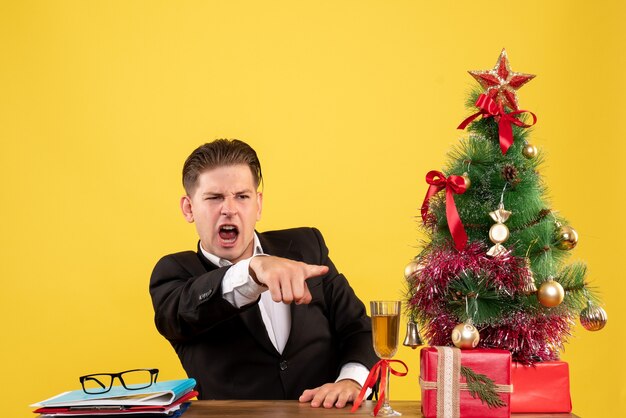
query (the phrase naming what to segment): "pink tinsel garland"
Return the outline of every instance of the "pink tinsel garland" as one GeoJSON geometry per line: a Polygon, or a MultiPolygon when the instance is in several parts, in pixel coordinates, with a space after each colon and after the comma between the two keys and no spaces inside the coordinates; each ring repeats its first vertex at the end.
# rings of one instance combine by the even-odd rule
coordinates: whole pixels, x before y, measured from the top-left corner
{"type": "MultiPolygon", "coordinates": [[[[409,309],[420,320],[425,338],[433,345],[449,345],[451,331],[461,321],[447,307],[450,300],[455,297],[449,288],[451,282],[458,279],[461,274],[483,278],[485,286],[498,292],[504,297],[523,294],[526,284],[532,277],[524,259],[513,256],[509,253],[496,257],[487,257],[485,245],[479,242],[472,242],[463,251],[458,251],[451,245],[441,245],[432,247],[416,260],[420,266],[419,273],[408,279],[409,289],[409,309]]],[[[512,352],[514,360],[526,363],[558,359],[558,351],[569,334],[572,318],[562,314],[546,315],[539,310],[529,307],[525,312],[515,308],[497,323],[483,324],[475,324],[479,330],[481,338],[479,346],[506,349],[512,352]]]]}

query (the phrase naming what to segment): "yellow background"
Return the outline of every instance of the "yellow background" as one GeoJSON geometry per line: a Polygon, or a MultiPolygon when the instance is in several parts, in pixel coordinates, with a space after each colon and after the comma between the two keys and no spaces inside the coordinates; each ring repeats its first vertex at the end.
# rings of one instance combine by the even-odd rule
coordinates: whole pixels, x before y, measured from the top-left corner
{"type": "MultiPolygon", "coordinates": [[[[166,253],[195,248],[195,230],[179,215],[180,170],[185,157],[197,144],[219,137],[239,137],[257,148],[265,170],[265,206],[260,231],[304,225],[320,227],[326,238],[333,258],[363,300],[402,297],[404,265],[418,252],[418,210],[426,190],[424,173],[444,166],[446,154],[463,134],[454,128],[469,114],[464,107],[467,92],[476,85],[466,70],[492,68],[502,47],[506,47],[514,70],[539,75],[519,91],[520,104],[540,117],[531,139],[548,157],[542,171],[553,203],[581,235],[572,258],[587,261],[592,283],[600,289],[610,320],[605,330],[593,334],[577,326],[562,358],[570,363],[574,412],[586,418],[626,415],[625,361],[623,357],[626,288],[623,270],[626,229],[623,222],[626,76],[624,19],[626,8],[621,1],[483,2],[439,1],[121,1],[4,1],[0,7],[0,167],[1,196],[0,387],[3,417],[32,416],[27,405],[78,385],[79,374],[158,366],[161,380],[184,377],[175,353],[154,328],[147,282],[155,261],[166,253]]],[[[397,357],[409,362],[410,376],[392,379],[392,398],[418,399],[418,352],[402,347],[397,357]]]]}

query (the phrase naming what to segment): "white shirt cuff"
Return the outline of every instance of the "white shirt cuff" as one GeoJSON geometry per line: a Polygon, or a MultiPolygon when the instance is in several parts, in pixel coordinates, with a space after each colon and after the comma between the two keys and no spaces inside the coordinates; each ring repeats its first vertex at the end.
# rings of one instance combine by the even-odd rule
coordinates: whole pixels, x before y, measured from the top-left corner
{"type": "Polygon", "coordinates": [[[241,261],[233,265],[226,273],[222,281],[222,297],[235,307],[240,308],[256,301],[261,293],[268,288],[257,284],[252,278],[249,273],[249,265],[252,258],[241,261]]]}
{"type": "MultiPolygon", "coordinates": [[[[360,363],[354,362],[349,362],[342,366],[338,377],[335,382],[342,380],[349,379],[353,380],[360,384],[362,388],[366,381],[369,374],[369,370],[365,366],[360,363]]],[[[365,395],[366,399],[370,394],[372,389],[368,388],[365,395]]]]}

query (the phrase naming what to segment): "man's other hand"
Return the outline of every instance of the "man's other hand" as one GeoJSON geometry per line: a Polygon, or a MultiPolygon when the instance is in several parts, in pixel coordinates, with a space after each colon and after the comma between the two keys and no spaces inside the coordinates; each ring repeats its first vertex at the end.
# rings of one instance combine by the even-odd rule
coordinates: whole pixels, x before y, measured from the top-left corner
{"type": "Polygon", "coordinates": [[[307,304],[311,302],[312,297],[306,283],[307,279],[323,275],[329,271],[327,266],[312,265],[301,262],[273,256],[258,256],[251,259],[249,266],[250,274],[257,283],[267,286],[272,298],[276,302],[283,302],[289,304],[293,302],[297,304],[307,304]]]}
{"type": "Polygon", "coordinates": [[[344,408],[348,402],[354,402],[362,388],[355,380],[347,379],[333,383],[328,383],[316,388],[305,390],[299,398],[300,403],[310,402],[312,407],[318,407],[322,406],[325,408],[344,408]]]}

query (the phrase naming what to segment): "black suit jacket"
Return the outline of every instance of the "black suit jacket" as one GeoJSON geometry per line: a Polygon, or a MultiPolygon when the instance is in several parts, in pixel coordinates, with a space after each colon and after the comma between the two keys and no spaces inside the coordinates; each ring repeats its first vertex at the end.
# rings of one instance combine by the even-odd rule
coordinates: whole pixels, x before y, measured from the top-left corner
{"type": "Polygon", "coordinates": [[[308,263],[329,266],[329,274],[306,280],[312,296],[311,304],[304,305],[291,305],[292,320],[290,334],[282,355],[273,346],[268,336],[257,302],[238,310],[222,297],[221,282],[228,267],[219,268],[208,261],[201,253],[188,251],[165,256],[155,266],[150,283],[150,291],[155,311],[155,323],[160,333],[170,341],[189,377],[196,379],[201,399],[297,399],[303,391],[335,380],[342,365],[348,362],[358,362],[369,368],[378,360],[372,348],[371,323],[363,304],[356,296],[343,275],[339,273],[328,257],[328,250],[319,231],[311,228],[300,228],[258,234],[265,253],[308,263]]]}

